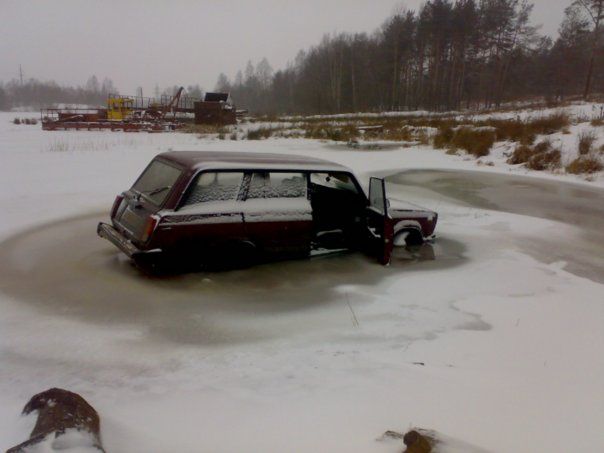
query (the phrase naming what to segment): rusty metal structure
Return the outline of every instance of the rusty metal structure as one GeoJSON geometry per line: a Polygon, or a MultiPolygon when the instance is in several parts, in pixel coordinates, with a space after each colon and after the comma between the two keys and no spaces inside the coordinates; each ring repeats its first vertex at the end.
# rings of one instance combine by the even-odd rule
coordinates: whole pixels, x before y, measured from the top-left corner
{"type": "Polygon", "coordinates": [[[162,132],[173,131],[182,127],[185,123],[193,121],[196,99],[182,95],[184,88],[180,87],[173,96],[163,95],[159,98],[151,98],[124,96],[117,94],[109,94],[106,108],[93,109],[89,108],[67,108],[63,109],[51,108],[41,110],[41,117],[42,129],[50,131],[59,130],[103,130],[137,132],[162,132]]]}
{"type": "Polygon", "coordinates": [[[207,92],[203,101],[198,101],[194,103],[195,124],[216,124],[221,125],[236,124],[237,120],[237,111],[235,105],[232,104],[229,93],[217,93],[207,92]]]}
{"type": "Polygon", "coordinates": [[[183,123],[162,120],[158,121],[146,121],[134,119],[116,120],[109,120],[106,116],[106,109],[91,110],[89,109],[42,109],[41,116],[42,129],[47,131],[66,130],[104,130],[134,132],[162,132],[173,131],[183,126],[183,123]]]}

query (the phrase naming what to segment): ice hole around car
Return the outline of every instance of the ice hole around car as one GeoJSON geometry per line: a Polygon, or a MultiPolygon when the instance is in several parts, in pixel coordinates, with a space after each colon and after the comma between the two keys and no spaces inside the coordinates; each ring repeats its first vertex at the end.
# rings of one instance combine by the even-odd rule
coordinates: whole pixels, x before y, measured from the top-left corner
{"type": "Polygon", "coordinates": [[[171,151],[156,155],[130,188],[118,194],[110,211],[110,223],[99,222],[97,230],[99,236],[108,240],[145,270],[156,270],[161,266],[221,268],[253,264],[267,260],[306,258],[349,250],[362,251],[382,264],[389,264],[394,246],[411,246],[434,240],[438,216],[436,212],[410,204],[388,199],[384,179],[371,177],[367,194],[352,171],[345,166],[321,159],[292,155],[255,153],[191,151],[171,151]]]}

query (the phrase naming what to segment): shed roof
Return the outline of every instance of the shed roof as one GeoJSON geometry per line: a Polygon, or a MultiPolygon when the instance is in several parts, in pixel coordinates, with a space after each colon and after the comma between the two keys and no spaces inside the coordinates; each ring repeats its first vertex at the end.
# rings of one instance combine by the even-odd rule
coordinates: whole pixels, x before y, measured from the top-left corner
{"type": "Polygon", "coordinates": [[[217,92],[206,92],[205,94],[204,101],[207,102],[227,102],[229,98],[229,93],[217,92]]]}

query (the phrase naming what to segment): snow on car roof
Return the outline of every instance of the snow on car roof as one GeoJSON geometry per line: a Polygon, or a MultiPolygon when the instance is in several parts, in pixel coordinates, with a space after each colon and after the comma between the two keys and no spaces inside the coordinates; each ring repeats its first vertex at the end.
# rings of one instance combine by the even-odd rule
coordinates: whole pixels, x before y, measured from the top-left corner
{"type": "Polygon", "coordinates": [[[321,159],[304,156],[266,153],[234,152],[179,151],[169,151],[156,156],[176,163],[187,168],[198,169],[242,169],[255,168],[285,170],[306,170],[339,171],[352,172],[349,168],[333,162],[321,159]]]}

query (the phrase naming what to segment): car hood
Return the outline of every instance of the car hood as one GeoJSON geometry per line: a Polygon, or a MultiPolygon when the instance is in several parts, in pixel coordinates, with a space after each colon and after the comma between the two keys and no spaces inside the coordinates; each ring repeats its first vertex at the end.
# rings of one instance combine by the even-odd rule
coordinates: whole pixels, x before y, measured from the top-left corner
{"type": "Polygon", "coordinates": [[[432,217],[436,215],[434,211],[427,209],[415,204],[401,200],[393,199],[389,199],[389,207],[388,211],[394,219],[400,215],[408,215],[411,213],[428,217],[432,217]]]}

